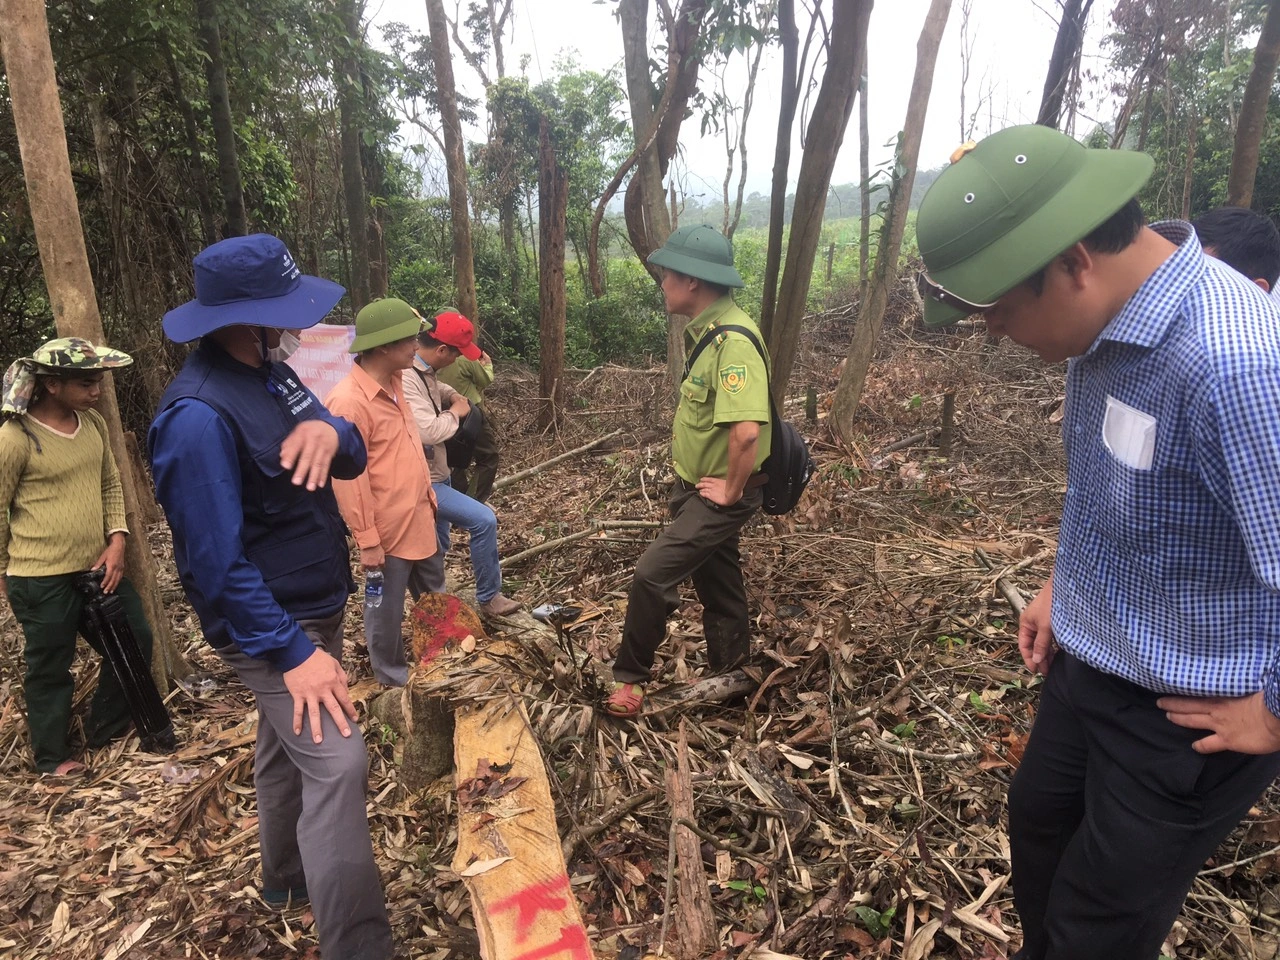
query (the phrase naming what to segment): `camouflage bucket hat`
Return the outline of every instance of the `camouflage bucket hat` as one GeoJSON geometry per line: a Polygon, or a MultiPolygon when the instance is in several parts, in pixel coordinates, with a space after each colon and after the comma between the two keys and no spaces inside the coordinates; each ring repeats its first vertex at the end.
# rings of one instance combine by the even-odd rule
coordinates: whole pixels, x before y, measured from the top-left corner
{"type": "Polygon", "coordinates": [[[952,162],[927,191],[917,215],[917,238],[925,269],[918,284],[924,300],[924,322],[929,327],[943,326],[984,309],[1106,221],[1136,195],[1152,173],[1154,162],[1148,155],[1132,151],[1088,149],[1069,136],[1041,125],[1022,125],[997,132],[975,145],[967,144],[952,155],[952,162]]]}
{"type": "Polygon", "coordinates": [[[19,415],[27,412],[38,375],[70,376],[79,371],[98,371],[127,366],[133,363],[132,357],[121,351],[102,346],[97,346],[84,339],[72,337],[50,340],[36,349],[30,357],[21,358],[13,362],[5,373],[3,380],[3,397],[0,401],[0,414],[19,415]]]}
{"type": "Polygon", "coordinates": [[[649,263],[695,278],[731,288],[741,288],[746,285],[735,267],[732,242],[713,227],[702,225],[681,227],[671,233],[664,245],[648,257],[649,263]]]}

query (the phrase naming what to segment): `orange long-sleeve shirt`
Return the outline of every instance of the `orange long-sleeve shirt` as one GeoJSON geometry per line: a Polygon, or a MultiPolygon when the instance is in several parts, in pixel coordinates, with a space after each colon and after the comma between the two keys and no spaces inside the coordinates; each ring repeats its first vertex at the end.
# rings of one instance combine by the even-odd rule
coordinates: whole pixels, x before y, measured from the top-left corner
{"type": "Polygon", "coordinates": [[[423,560],[438,550],[435,532],[436,506],[430,474],[411,409],[403,394],[402,371],[394,373],[390,394],[356,363],[349,374],[333,388],[324,401],[331,412],[351,420],[363,435],[368,453],[368,464],[364,474],[353,480],[333,480],[333,486],[342,515],[362,550],[380,545],[387,555],[408,560],[423,560]]]}

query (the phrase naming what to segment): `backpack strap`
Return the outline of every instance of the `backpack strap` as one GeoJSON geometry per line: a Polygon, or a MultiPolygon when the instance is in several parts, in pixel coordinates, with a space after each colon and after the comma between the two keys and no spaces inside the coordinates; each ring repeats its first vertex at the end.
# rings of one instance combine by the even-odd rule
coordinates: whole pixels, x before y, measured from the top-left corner
{"type": "Polygon", "coordinates": [[[741,334],[750,341],[759,354],[766,367],[767,387],[772,422],[776,423],[780,420],[773,397],[771,386],[771,375],[769,359],[761,342],[754,332],[745,326],[734,324],[725,324],[712,328],[702,339],[696,348],[686,368],[686,378],[693,361],[707,342],[710,334],[722,332],[735,332],[741,334]]]}
{"type": "Polygon", "coordinates": [[[437,416],[441,415],[441,408],[437,405],[431,390],[429,381],[427,375],[415,365],[411,365],[410,369],[418,376],[424,386],[424,390],[437,416]]]}
{"type": "Polygon", "coordinates": [[[701,337],[687,358],[681,380],[687,379],[694,365],[703,352],[719,335],[721,331],[728,328],[713,326],[701,337]]]}

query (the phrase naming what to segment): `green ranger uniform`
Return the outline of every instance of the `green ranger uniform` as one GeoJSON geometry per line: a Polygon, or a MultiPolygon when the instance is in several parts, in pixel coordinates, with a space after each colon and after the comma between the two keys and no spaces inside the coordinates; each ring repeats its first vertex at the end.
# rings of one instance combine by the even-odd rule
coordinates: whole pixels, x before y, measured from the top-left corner
{"type": "MultiPolygon", "coordinates": [[[[739,551],[739,531],[762,504],[761,487],[749,485],[738,502],[725,507],[700,496],[695,485],[704,477],[725,478],[729,468],[729,430],[734,423],[752,421],[761,424],[752,472],[758,471],[770,448],[770,415],[767,367],[754,345],[740,333],[726,331],[704,349],[682,384],[673,427],[673,458],[677,477],[669,504],[670,522],[639,559],[630,590],[622,641],[612,672],[618,684],[639,684],[648,681],[657,649],[665,635],[667,618],[679,606],[679,584],[690,578],[703,608],[703,625],[709,672],[722,672],[743,661],[750,651],[750,622],[739,551]]],[[[732,243],[709,226],[678,228],[649,261],[670,271],[722,287],[744,286],[733,264],[732,243]]],[[[701,311],[686,329],[685,342],[689,353],[712,326],[739,324],[759,334],[755,325],[727,293],[701,311]]]]}
{"type": "Polygon", "coordinates": [[[451,486],[484,503],[491,494],[499,463],[499,450],[491,412],[484,402],[483,390],[494,381],[493,362],[474,361],[460,356],[451,364],[436,373],[439,380],[451,386],[482,411],[485,419],[474,449],[474,462],[472,467],[452,470],[451,486]]]}
{"type": "MultiPolygon", "coordinates": [[[[758,472],[769,451],[771,434],[767,368],[755,346],[741,333],[726,331],[704,350],[680,387],[680,398],[674,419],[672,449],[675,471],[682,479],[695,484],[703,477],[724,477],[728,468],[728,426],[739,421],[755,421],[761,424],[753,472],[758,472]]],[[[763,341],[754,322],[726,295],[703,311],[685,330],[686,354],[690,354],[709,328],[730,324],[747,327],[763,341]]]]}

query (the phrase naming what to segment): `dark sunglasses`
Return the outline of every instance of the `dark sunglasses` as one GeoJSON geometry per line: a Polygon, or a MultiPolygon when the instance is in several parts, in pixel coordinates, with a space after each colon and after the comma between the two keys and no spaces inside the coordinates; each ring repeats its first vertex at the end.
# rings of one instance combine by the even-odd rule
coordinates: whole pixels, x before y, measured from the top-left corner
{"type": "Polygon", "coordinates": [[[922,298],[927,298],[939,303],[973,314],[980,313],[994,306],[995,302],[983,303],[969,301],[946,289],[930,278],[925,271],[920,271],[917,275],[917,289],[922,298]]]}

